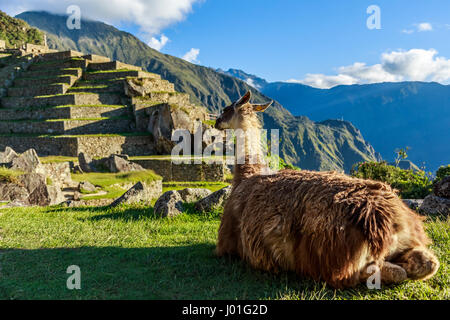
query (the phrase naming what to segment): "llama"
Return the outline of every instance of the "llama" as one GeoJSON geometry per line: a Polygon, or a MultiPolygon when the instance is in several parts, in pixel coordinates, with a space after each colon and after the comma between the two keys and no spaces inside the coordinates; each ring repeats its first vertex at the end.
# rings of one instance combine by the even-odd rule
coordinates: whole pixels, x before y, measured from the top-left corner
{"type": "MultiPolygon", "coordinates": [[[[261,174],[266,166],[263,162],[249,164],[247,153],[243,164],[236,163],[231,195],[226,203],[219,230],[216,251],[217,256],[238,256],[255,268],[271,272],[292,271],[319,281],[324,281],[334,288],[353,287],[366,280],[378,269],[382,284],[398,284],[406,279],[423,280],[431,278],[439,268],[439,261],[427,246],[432,243],[424,231],[423,218],[407,207],[389,185],[376,181],[353,178],[341,173],[285,170],[272,174],[261,174]]],[[[261,128],[256,112],[266,110],[272,103],[257,105],[249,103],[251,95],[248,91],[243,97],[224,109],[215,124],[216,130],[261,128]]]]}

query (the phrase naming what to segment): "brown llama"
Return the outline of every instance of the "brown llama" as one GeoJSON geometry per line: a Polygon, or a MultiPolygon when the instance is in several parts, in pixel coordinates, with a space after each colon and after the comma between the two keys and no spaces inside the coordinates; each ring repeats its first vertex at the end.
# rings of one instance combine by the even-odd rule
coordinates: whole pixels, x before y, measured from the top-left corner
{"type": "MultiPolygon", "coordinates": [[[[340,173],[286,170],[271,174],[261,174],[266,165],[262,162],[250,164],[246,153],[244,164],[235,164],[232,192],[225,206],[219,230],[216,252],[219,256],[236,255],[256,268],[272,272],[283,270],[292,271],[312,278],[317,281],[325,281],[334,288],[352,287],[366,280],[378,269],[381,283],[389,284],[402,282],[406,279],[424,280],[433,276],[439,268],[439,262],[433,253],[427,248],[431,241],[425,233],[422,218],[406,206],[389,185],[375,181],[353,178],[340,173]]],[[[220,130],[261,128],[256,112],[264,110],[272,104],[258,105],[249,103],[251,95],[248,91],[242,98],[224,109],[214,126],[220,130]]],[[[248,146],[253,144],[246,142],[246,152],[251,152],[248,146]]]]}

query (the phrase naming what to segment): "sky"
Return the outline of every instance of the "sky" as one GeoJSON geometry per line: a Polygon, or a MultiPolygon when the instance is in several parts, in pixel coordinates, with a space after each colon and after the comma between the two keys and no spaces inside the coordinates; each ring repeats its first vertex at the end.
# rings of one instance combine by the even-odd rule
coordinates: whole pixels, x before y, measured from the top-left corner
{"type": "Polygon", "coordinates": [[[236,68],[271,81],[286,81],[303,83],[320,88],[328,88],[341,84],[368,83],[388,81],[435,81],[445,84],[450,84],[450,0],[345,0],[341,1],[325,0],[120,0],[0,0],[0,9],[12,15],[28,10],[45,10],[57,13],[66,13],[67,7],[73,4],[80,6],[82,17],[104,21],[133,34],[159,51],[179,57],[191,62],[214,68],[236,68]]]}

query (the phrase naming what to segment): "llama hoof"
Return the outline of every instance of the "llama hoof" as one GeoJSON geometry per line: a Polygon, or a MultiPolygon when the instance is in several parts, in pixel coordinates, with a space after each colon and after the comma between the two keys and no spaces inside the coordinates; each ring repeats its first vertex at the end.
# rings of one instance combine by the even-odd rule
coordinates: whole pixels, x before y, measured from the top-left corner
{"type": "Polygon", "coordinates": [[[400,266],[389,262],[384,262],[381,271],[381,279],[383,283],[389,284],[400,283],[406,280],[407,278],[407,271],[400,266]]]}
{"type": "Polygon", "coordinates": [[[398,263],[407,271],[408,278],[415,280],[424,280],[429,278],[433,276],[437,271],[439,267],[439,263],[436,257],[429,251],[425,249],[414,249],[409,252],[404,256],[402,258],[402,263],[398,263]]]}

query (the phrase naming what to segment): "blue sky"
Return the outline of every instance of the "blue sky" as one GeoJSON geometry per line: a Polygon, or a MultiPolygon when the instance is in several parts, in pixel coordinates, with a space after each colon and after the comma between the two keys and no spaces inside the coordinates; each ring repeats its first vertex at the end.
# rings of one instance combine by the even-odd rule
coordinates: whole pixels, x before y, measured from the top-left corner
{"type": "MultiPolygon", "coordinates": [[[[185,58],[202,65],[223,69],[236,68],[262,77],[270,81],[296,81],[320,87],[330,87],[337,84],[366,83],[385,81],[420,80],[450,83],[450,0],[409,1],[403,0],[356,0],[334,1],[317,0],[313,1],[295,0],[129,0],[127,8],[120,8],[118,0],[102,1],[68,1],[80,5],[83,12],[97,19],[112,23],[117,27],[133,33],[149,44],[152,38],[160,40],[163,34],[169,40],[160,48],[161,52],[185,58]],[[377,5],[381,11],[381,30],[369,30],[365,24],[369,16],[366,11],[369,5],[377,5]],[[191,49],[195,49],[189,57],[184,55],[191,49]],[[142,6],[147,7],[147,11],[142,11],[142,6]]],[[[63,5],[55,8],[54,1],[33,1],[19,0],[14,2],[0,0],[0,5],[13,13],[26,9],[60,11],[64,9],[63,5]]]]}

